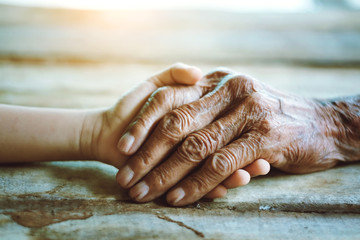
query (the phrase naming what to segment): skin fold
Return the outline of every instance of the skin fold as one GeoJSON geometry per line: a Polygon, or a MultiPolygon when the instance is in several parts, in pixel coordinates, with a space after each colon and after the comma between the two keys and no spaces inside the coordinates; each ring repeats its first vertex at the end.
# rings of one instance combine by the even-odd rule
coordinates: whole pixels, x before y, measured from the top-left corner
{"type": "Polygon", "coordinates": [[[220,187],[226,185],[225,180],[242,168],[256,162],[260,159],[264,159],[274,167],[289,173],[306,173],[328,169],[340,162],[360,161],[360,96],[334,100],[323,100],[309,99],[280,92],[248,76],[237,74],[229,70],[212,71],[193,86],[165,87],[155,92],[150,98],[119,141],[118,146],[122,153],[132,155],[118,172],[117,180],[122,187],[130,189],[129,194],[135,200],[141,202],[149,201],[167,192],[167,200],[171,205],[180,206],[192,203],[220,187]]]}

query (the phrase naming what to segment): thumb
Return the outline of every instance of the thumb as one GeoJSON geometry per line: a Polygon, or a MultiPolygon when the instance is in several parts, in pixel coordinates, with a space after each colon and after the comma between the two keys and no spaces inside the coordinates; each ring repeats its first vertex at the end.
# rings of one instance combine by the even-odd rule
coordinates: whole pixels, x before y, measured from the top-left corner
{"type": "Polygon", "coordinates": [[[160,87],[170,85],[181,84],[192,85],[199,81],[203,76],[203,75],[202,71],[198,68],[194,66],[187,65],[183,63],[177,63],[148,79],[148,81],[156,85],[156,87],[160,87]]]}
{"type": "Polygon", "coordinates": [[[171,85],[183,84],[192,85],[196,83],[201,79],[203,75],[202,71],[198,68],[194,66],[190,66],[182,63],[176,63],[155,75],[149,78],[133,89],[122,97],[119,101],[116,107],[116,112],[120,115],[122,120],[128,120],[134,117],[134,116],[141,108],[146,101],[154,91],[161,87],[171,85]]]}

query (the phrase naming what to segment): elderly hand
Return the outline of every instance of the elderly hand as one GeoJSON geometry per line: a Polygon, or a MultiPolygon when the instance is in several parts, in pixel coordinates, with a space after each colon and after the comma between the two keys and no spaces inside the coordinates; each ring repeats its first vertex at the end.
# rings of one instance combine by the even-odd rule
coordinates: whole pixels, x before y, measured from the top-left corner
{"type": "MultiPolygon", "coordinates": [[[[258,159],[266,159],[275,167],[288,172],[301,173],[317,171],[333,167],[339,160],[359,158],[359,147],[350,158],[343,153],[350,144],[341,142],[341,136],[348,140],[344,135],[344,125],[340,124],[342,120],[337,109],[332,104],[281,93],[247,76],[234,74],[227,71],[216,71],[208,75],[197,84],[192,91],[198,91],[203,97],[199,100],[184,105],[170,112],[162,119],[146,142],[140,147],[147,136],[147,129],[152,127],[164,112],[150,104],[136,119],[119,142],[119,148],[130,155],[140,148],[136,153],[118,173],[117,178],[120,185],[130,189],[130,196],[138,202],[150,201],[172,188],[167,195],[167,200],[171,205],[180,206],[194,202],[208,193],[238,169],[248,165],[258,159]],[[177,145],[176,151],[172,153],[174,145],[177,145]],[[341,151],[340,144],[345,150],[341,151]]],[[[163,93],[157,101],[174,103],[174,92],[185,96],[191,93],[180,88],[163,93]]]]}
{"type": "MultiPolygon", "coordinates": [[[[189,89],[195,89],[191,86],[202,78],[202,74],[201,70],[195,67],[179,63],[173,65],[161,72],[149,78],[145,81],[122,97],[112,108],[96,111],[90,111],[85,120],[83,130],[81,136],[81,147],[88,159],[95,159],[114,166],[118,168],[122,167],[129,156],[121,154],[116,147],[120,136],[123,134],[130,122],[138,113],[143,106],[147,101],[155,103],[158,109],[162,108],[167,111],[185,104],[199,99],[201,95],[199,91],[190,91],[176,99],[173,99],[170,107],[169,102],[161,103],[157,101],[165,89],[173,89],[177,91],[189,89]]],[[[206,196],[210,198],[220,197],[226,195],[226,188],[232,188],[247,184],[250,180],[250,176],[264,175],[268,172],[270,167],[267,162],[262,160],[254,163],[246,168],[238,170],[223,183],[225,187],[219,186],[206,196]]]]}

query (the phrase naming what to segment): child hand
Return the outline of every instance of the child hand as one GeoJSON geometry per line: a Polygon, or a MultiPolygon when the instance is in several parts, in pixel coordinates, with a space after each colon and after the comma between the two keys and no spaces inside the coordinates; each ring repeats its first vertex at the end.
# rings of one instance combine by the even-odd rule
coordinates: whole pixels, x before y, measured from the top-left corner
{"type": "Polygon", "coordinates": [[[83,126],[83,130],[80,139],[80,147],[83,155],[90,159],[95,159],[119,168],[123,165],[127,157],[119,152],[117,145],[120,137],[126,129],[131,120],[135,117],[152,93],[161,87],[172,85],[190,85],[194,84],[202,78],[202,73],[199,68],[179,63],[173,65],[159,73],[149,78],[138,86],[120,98],[118,102],[111,108],[94,111],[90,111],[85,118],[83,126]]]}

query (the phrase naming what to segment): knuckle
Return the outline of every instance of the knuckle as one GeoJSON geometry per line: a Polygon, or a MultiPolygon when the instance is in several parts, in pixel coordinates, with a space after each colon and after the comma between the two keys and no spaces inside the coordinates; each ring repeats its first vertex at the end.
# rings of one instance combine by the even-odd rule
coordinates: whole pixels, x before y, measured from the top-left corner
{"type": "MultiPolygon", "coordinates": [[[[260,122],[259,119],[264,119],[262,120],[268,119],[268,121],[271,114],[271,108],[270,104],[267,100],[263,95],[256,92],[246,98],[246,103],[248,107],[248,111],[253,115],[251,116],[256,116],[257,121],[260,122]]],[[[266,121],[261,121],[262,123],[266,123],[266,121]]]]}
{"type": "Polygon", "coordinates": [[[262,136],[266,136],[271,130],[273,127],[273,123],[270,119],[265,117],[263,120],[259,121],[259,123],[256,129],[257,129],[262,136]]]}
{"type": "Polygon", "coordinates": [[[219,80],[223,78],[228,75],[234,73],[231,70],[224,67],[221,67],[217,68],[206,75],[206,78],[211,79],[217,79],[219,80]]]}
{"type": "Polygon", "coordinates": [[[257,82],[252,78],[248,76],[244,75],[235,75],[233,76],[227,80],[227,83],[229,91],[237,96],[242,97],[250,95],[255,92],[257,92],[257,82]]]}
{"type": "Polygon", "coordinates": [[[152,170],[146,178],[148,179],[147,182],[151,182],[153,185],[152,189],[153,188],[156,188],[154,189],[158,190],[162,189],[166,187],[169,180],[169,179],[173,179],[168,175],[170,175],[168,171],[164,169],[158,168],[156,168],[152,170]]]}
{"type": "Polygon", "coordinates": [[[249,105],[253,105],[258,108],[260,107],[264,107],[268,105],[266,100],[267,100],[263,95],[257,92],[255,92],[250,96],[249,96],[247,100],[249,105]]]}
{"type": "Polygon", "coordinates": [[[201,138],[201,135],[197,134],[190,134],[192,135],[188,136],[181,146],[177,150],[182,159],[184,159],[194,163],[197,163],[201,161],[209,155],[211,150],[211,143],[209,143],[205,140],[201,138]]]}
{"type": "Polygon", "coordinates": [[[229,151],[225,150],[221,150],[213,155],[210,160],[210,164],[208,165],[212,173],[220,175],[231,173],[236,170],[236,156],[235,156],[229,151]]]}
{"type": "Polygon", "coordinates": [[[136,153],[136,161],[137,169],[146,169],[152,165],[151,156],[151,154],[147,151],[146,151],[141,150],[136,153]]]}
{"type": "Polygon", "coordinates": [[[144,117],[139,117],[141,118],[138,118],[133,122],[129,128],[129,132],[133,133],[131,134],[136,134],[143,129],[149,129],[150,124],[150,120],[149,119],[144,117]]]}
{"type": "Polygon", "coordinates": [[[160,128],[163,134],[164,135],[171,139],[181,139],[183,135],[186,131],[189,125],[192,118],[190,114],[186,111],[182,109],[177,109],[165,115],[160,124],[160,128]]]}
{"type": "Polygon", "coordinates": [[[191,187],[188,187],[191,189],[192,193],[192,195],[197,195],[206,192],[211,185],[212,185],[213,179],[208,177],[209,176],[192,176],[190,180],[189,178],[189,183],[191,187]]]}
{"type": "Polygon", "coordinates": [[[164,131],[171,132],[182,128],[183,122],[184,121],[181,113],[180,112],[175,110],[176,111],[172,111],[164,116],[163,120],[162,118],[161,126],[164,131]]]}

